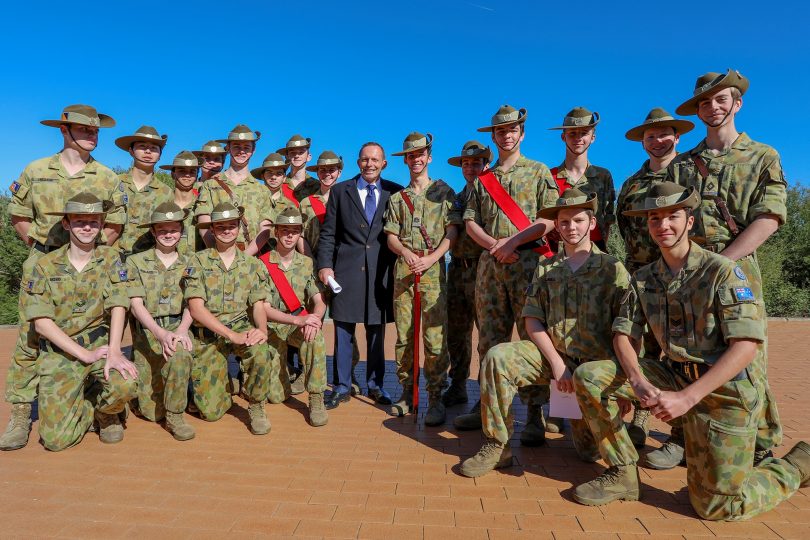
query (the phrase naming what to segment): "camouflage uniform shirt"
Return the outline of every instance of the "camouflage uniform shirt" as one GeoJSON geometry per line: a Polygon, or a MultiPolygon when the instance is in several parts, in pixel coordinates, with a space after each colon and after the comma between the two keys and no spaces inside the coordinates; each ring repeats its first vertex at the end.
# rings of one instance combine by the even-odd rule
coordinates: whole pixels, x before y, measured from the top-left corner
{"type": "Polygon", "coordinates": [[[130,298],[143,298],[145,308],[156,320],[162,317],[182,315],[184,306],[183,295],[180,285],[183,277],[187,272],[193,257],[193,253],[178,252],[178,259],[167,269],[158,258],[153,248],[148,250],[128,257],[126,263],[129,278],[128,293],[130,298]]]}
{"type": "Polygon", "coordinates": [[[607,169],[589,164],[584,173],[577,181],[570,181],[564,162],[557,169],[557,177],[564,180],[572,187],[576,188],[585,193],[593,193],[597,194],[598,205],[595,215],[599,229],[603,236],[607,226],[611,225],[616,221],[615,208],[615,190],[612,175],[607,169]]]}
{"type": "Polygon", "coordinates": [[[12,199],[8,209],[10,215],[32,220],[29,235],[34,241],[51,246],[61,246],[68,243],[70,237],[61,224],[61,216],[47,213],[62,211],[67,200],[84,191],[92,192],[100,198],[112,201],[115,207],[106,215],[106,223],[123,225],[126,219],[123,187],[115,172],[91,158],[83,170],[72,176],[68,175],[58,154],[37,160],[28,165],[17,180],[11,185],[12,199]]]}
{"type": "MultiPolygon", "coordinates": [[[[275,206],[271,203],[269,190],[258,181],[249,175],[236,186],[232,181],[223,172],[219,176],[232,192],[234,196],[233,200],[213,177],[202,184],[194,209],[194,213],[197,218],[202,215],[209,215],[217,204],[231,200],[235,205],[244,207],[244,216],[247,222],[250,240],[256,239],[261,221],[270,217],[266,215],[269,209],[275,206]]],[[[241,223],[237,241],[247,243],[241,223]]]]}
{"type": "Polygon", "coordinates": [[[118,175],[124,190],[124,201],[126,205],[127,222],[117,244],[120,250],[124,252],[134,252],[143,251],[154,245],[154,240],[148,229],[137,227],[142,223],[146,222],[150,219],[152,210],[160,203],[173,200],[173,190],[153,175],[149,183],[139,191],[134,183],[131,171],[118,175]]]}
{"type": "Polygon", "coordinates": [[[458,194],[454,203],[454,210],[459,216],[460,222],[458,239],[452,249],[451,254],[453,258],[464,259],[478,258],[483,248],[479,245],[467,234],[463,221],[463,215],[466,207],[466,203],[469,199],[473,188],[472,183],[466,182],[463,190],[458,194]]]}
{"type": "Polygon", "coordinates": [[[657,259],[660,255],[660,250],[649,235],[646,218],[640,217],[633,217],[623,216],[622,212],[642,203],[651,187],[664,181],[667,169],[657,172],[650,171],[649,160],[646,160],[640,170],[627,179],[624,183],[619,194],[616,211],[617,223],[626,245],[627,255],[626,263],[628,270],[632,271],[657,259]]]}
{"type": "MultiPolygon", "coordinates": [[[[286,269],[281,262],[278,252],[274,251],[269,254],[269,262],[275,264],[282,270],[290,285],[304,308],[310,307],[312,298],[322,292],[322,286],[314,274],[313,259],[294,251],[292,261],[286,269]]],[[[284,303],[273,282],[269,278],[267,286],[267,301],[273,307],[285,313],[291,313],[284,303]]],[[[279,323],[269,323],[273,326],[289,326],[279,323]]]]}
{"type": "Polygon", "coordinates": [[[309,246],[313,255],[317,253],[321,224],[315,213],[310,197],[316,197],[326,208],[327,200],[319,193],[307,197],[301,201],[300,210],[304,223],[303,237],[309,246]]]}
{"type": "Polygon", "coordinates": [[[293,194],[297,201],[301,202],[307,197],[315,194],[320,191],[320,181],[316,178],[308,174],[307,174],[305,178],[297,187],[293,187],[292,178],[287,177],[285,181],[286,185],[293,189],[293,194]]]}

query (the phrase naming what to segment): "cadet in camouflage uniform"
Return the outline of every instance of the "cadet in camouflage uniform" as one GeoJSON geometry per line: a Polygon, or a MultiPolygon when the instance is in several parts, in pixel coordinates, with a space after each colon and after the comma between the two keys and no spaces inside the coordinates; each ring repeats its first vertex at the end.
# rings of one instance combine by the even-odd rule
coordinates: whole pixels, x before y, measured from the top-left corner
{"type": "Polygon", "coordinates": [[[294,205],[282,192],[282,186],[285,182],[287,166],[280,154],[274,152],[265,157],[261,166],[251,170],[251,175],[255,178],[264,183],[267,193],[263,200],[268,204],[263,208],[259,224],[260,229],[255,241],[259,248],[258,254],[263,254],[275,249],[275,238],[272,237],[270,229],[277,216],[286,209],[294,205]]]}
{"type": "Polygon", "coordinates": [[[215,247],[196,254],[184,277],[185,297],[190,312],[195,321],[194,332],[199,343],[192,370],[194,400],[202,418],[211,421],[220,419],[233,403],[228,387],[227,355],[232,353],[241,359],[245,380],[243,391],[249,402],[250,431],[257,436],[269,433],[271,425],[265,414],[265,403],[268,397],[271,374],[266,331],[267,324],[264,303],[267,296],[268,274],[261,262],[236,248],[243,211],[228,201],[217,203],[208,219],[198,227],[212,227],[216,243],[215,247]]]}
{"type": "Polygon", "coordinates": [[[134,365],[121,354],[120,345],[128,302],[126,286],[127,272],[114,248],[95,245],[107,212],[115,206],[111,201],[102,201],[92,194],[84,192],[68,199],[62,211],[49,214],[63,216],[62,224],[70,236],[69,244],[40,257],[25,286],[24,319],[31,322],[40,339],[40,351],[36,366],[39,377],[39,434],[45,448],[52,451],[63,450],[79,443],[95,420],[101,441],[107,443],[117,443],[123,439],[123,429],[119,417],[127,402],[135,396],[137,371],[134,365]]]}
{"type": "MultiPolygon", "coordinates": [[[[249,255],[257,255],[258,249],[255,240],[260,230],[266,209],[271,206],[267,190],[249,172],[248,163],[255,150],[255,146],[261,135],[258,131],[254,132],[246,125],[237,125],[229,134],[227,139],[219,141],[225,143],[230,156],[230,167],[225,171],[214,176],[202,184],[194,210],[198,224],[206,223],[214,207],[225,202],[230,202],[235,206],[244,208],[244,219],[240,226],[236,247],[243,250],[249,255]]],[[[214,243],[213,235],[209,232],[205,232],[202,237],[208,247],[212,247],[214,243]]]]}
{"type": "Polygon", "coordinates": [[[327,386],[325,345],[322,329],[322,320],[326,311],[326,305],[322,299],[321,286],[314,274],[312,259],[295,251],[304,226],[301,215],[296,208],[288,208],[279,215],[274,224],[277,249],[259,257],[270,273],[271,282],[265,307],[270,327],[268,338],[272,360],[270,401],[275,404],[284,401],[290,394],[290,384],[287,371],[280,368],[286,362],[288,345],[295,347],[299,352],[303,373],[299,377],[309,395],[309,423],[317,427],[326,425],[328,418],[324,403],[324,392],[327,386]],[[298,303],[298,307],[287,305],[286,298],[281,294],[284,284],[275,280],[285,281],[298,303]],[[282,277],[273,277],[277,270],[282,277]]]}
{"type": "MultiPolygon", "coordinates": [[[[479,452],[461,464],[461,474],[470,477],[480,476],[494,469],[511,465],[512,457],[509,441],[513,432],[512,402],[517,388],[535,384],[548,385],[553,379],[559,391],[573,393],[572,373],[583,363],[602,360],[615,360],[612,344],[612,323],[619,314],[620,301],[628,290],[630,277],[621,263],[612,256],[602,253],[590,238],[590,234],[597,226],[595,215],[598,204],[597,195],[573,188],[565,191],[555,206],[540,211],[541,217],[555,220],[555,229],[560,233],[563,247],[553,258],[541,260],[529,289],[522,315],[528,340],[496,345],[486,354],[481,367],[481,389],[483,432],[487,440],[479,452]]],[[[587,462],[595,462],[600,456],[586,420],[571,420],[574,446],[580,458],[587,462]]]]}
{"type": "MultiPolygon", "coordinates": [[[[542,237],[553,229],[553,222],[538,217],[540,209],[555,205],[559,192],[547,166],[520,155],[520,146],[525,136],[526,110],[503,105],[492,118],[492,124],[478,129],[484,132],[492,132],[492,139],[499,151],[499,158],[495,166],[485,172],[493,173],[503,188],[533,224],[520,232],[486,190],[479,178],[474,181],[463,216],[467,232],[474,241],[484,248],[479,260],[476,281],[476,314],[480,323],[478,348],[479,358],[483,358],[493,345],[511,341],[512,329],[516,323],[521,339],[528,339],[520,319],[525,299],[525,293],[538,263],[538,254],[527,243],[542,237]]],[[[539,445],[545,440],[542,404],[548,400],[547,386],[520,389],[521,400],[529,401],[527,425],[521,435],[523,445],[539,445]]],[[[470,414],[458,416],[453,422],[458,429],[477,429],[481,427],[480,402],[473,406],[470,414]]]]}
{"type": "Polygon", "coordinates": [[[313,158],[310,151],[311,143],[311,139],[302,137],[301,135],[296,134],[289,139],[284,147],[277,150],[277,153],[285,157],[287,163],[290,167],[290,171],[285,182],[285,190],[290,190],[293,197],[298,202],[302,201],[307,197],[320,191],[320,183],[317,178],[313,177],[307,173],[306,164],[313,158]]]}
{"type": "MultiPolygon", "coordinates": [[[[43,125],[60,128],[64,146],[60,153],[31,162],[10,186],[12,198],[8,208],[12,225],[24,243],[32,248],[22,268],[22,283],[27,283],[38,259],[68,242],[69,236],[61,225],[60,218],[48,213],[62,210],[67,200],[85,189],[114,202],[114,208],[107,213],[102,238],[110,246],[116,241],[126,219],[122,187],[115,173],[93,159],[90,154],[97,145],[99,128],[113,127],[116,123],[111,117],[99,113],[92,107],[85,105],[66,106],[59,120],[43,120],[43,125]]],[[[31,403],[36,399],[38,379],[36,364],[39,338],[23,315],[27,296],[21,287],[19,299],[20,331],[7,375],[5,398],[11,405],[11,418],[4,433],[0,437],[0,450],[12,450],[24,447],[27,443],[31,425],[31,403]]]]}
{"type": "MultiPolygon", "coordinates": [[[[595,193],[600,204],[596,212],[597,228],[590,236],[604,253],[606,246],[610,227],[615,221],[615,190],[612,177],[608,170],[591,164],[588,158],[588,151],[596,138],[595,129],[600,120],[599,114],[582,107],[575,107],[565,117],[561,126],[549,128],[551,130],[562,130],[561,137],[566,149],[564,162],[550,171],[561,192],[568,187],[575,187],[586,193],[595,193]]],[[[552,236],[556,239],[558,236],[555,232],[552,236]]]]}
{"type": "Polygon", "coordinates": [[[164,202],[156,207],[149,220],[139,226],[150,230],[155,240],[155,248],[130,256],[126,262],[129,279],[128,290],[133,318],[133,358],[138,371],[138,414],[153,422],[166,419],[165,426],[175,439],[181,441],[192,439],[195,434],[193,427],[185,423],[184,412],[187,406],[188,384],[191,377],[193,342],[189,334],[192,318],[184,303],[181,281],[190,266],[193,251],[180,250],[186,219],[190,212],[171,202],[164,202]]]}
{"type": "Polygon", "coordinates": [[[575,488],[574,499],[583,504],[598,505],[619,499],[637,500],[640,496],[636,453],[611,397],[637,399],[664,422],[682,416],[686,442],[687,484],[691,504],[701,518],[715,520],[743,520],[773,508],[810,481],[810,445],[801,441],[782,459],[769,458],[754,466],[755,441],[766,389],[764,346],[766,322],[763,303],[740,266],[691,242],[686,234],[696,221],[691,212],[701,207],[697,191],[666,182],[652,186],[643,205],[627,213],[632,216],[647,215],[649,232],[661,249],[662,258],[634,273],[630,289],[622,300],[621,313],[614,323],[614,346],[621,365],[612,360],[584,364],[573,373],[578,402],[600,447],[601,456],[610,467],[598,478],[575,488]],[[634,345],[640,338],[647,323],[664,351],[665,361],[638,357],[634,345]]]}
{"type": "Polygon", "coordinates": [[[404,139],[402,151],[391,154],[402,157],[410,173],[410,184],[390,197],[384,217],[388,247],[398,256],[394,269],[394,320],[397,331],[395,354],[398,378],[402,388],[401,398],[391,406],[391,415],[404,416],[412,411],[414,386],[420,383],[413,378],[414,347],[419,348],[418,336],[414,335],[414,318],[420,316],[424,349],[424,373],[429,401],[424,423],[428,426],[442,425],[446,418],[446,411],[440,394],[445,387],[449,359],[447,355],[447,309],[444,256],[456,240],[461,219],[460,213],[454,210],[455,192],[443,180],[434,180],[429,177],[428,167],[431,160],[432,135],[412,132],[404,139]],[[414,313],[415,275],[421,276],[417,287],[421,297],[421,313],[414,313]]]}
{"type": "MultiPolygon", "coordinates": [[[[730,70],[725,74],[707,73],[697,79],[693,97],[676,108],[676,113],[684,115],[696,114],[707,127],[707,137],[695,148],[676,157],[667,169],[667,179],[684,186],[694,186],[701,197],[701,205],[695,216],[695,226],[691,234],[691,239],[706,249],[736,261],[748,278],[757,297],[762,297],[762,276],[756,257],[756,249],[770,237],[787,218],[786,201],[786,183],[778,153],[772,147],[753,141],[744,133],[738,133],[735,126],[735,118],[742,105],[741,97],[749,87],[749,81],[738,72],[730,70]]],[[[782,442],[782,429],[774,398],[766,381],[766,400],[757,441],[757,461],[770,455],[770,449],[782,442]]],[[[767,362],[767,354],[762,359],[767,362]]]]}
{"type": "MultiPolygon", "coordinates": [[[[460,226],[457,241],[451,249],[451,258],[447,273],[447,310],[449,314],[447,332],[451,384],[441,398],[446,407],[467,403],[467,381],[469,377],[472,352],[472,336],[473,324],[479,328],[475,308],[475,295],[478,260],[483,249],[468,236],[464,228],[460,226]]],[[[463,145],[460,155],[448,159],[449,164],[461,168],[466,183],[464,189],[456,196],[455,210],[462,213],[472,190],[476,178],[493,159],[492,150],[477,141],[469,141],[463,145]]]]}
{"type": "MultiPolygon", "coordinates": [[[[621,188],[617,203],[617,224],[625,243],[627,256],[624,264],[631,274],[643,266],[651,263],[660,256],[658,248],[648,233],[645,220],[641,217],[629,217],[621,214],[625,210],[632,209],[635,205],[643,202],[651,186],[661,182],[665,179],[667,166],[677,155],[676,147],[681,134],[687,133],[695,127],[690,121],[675,118],[662,108],[655,108],[650,111],[643,123],[628,130],[625,137],[629,140],[642,142],[642,146],[649,157],[640,170],[626,180],[621,188]]],[[[668,440],[658,449],[648,453],[645,457],[646,465],[655,469],[668,469],[678,464],[683,459],[683,432],[677,425],[668,440]]],[[[633,419],[627,430],[636,448],[644,447],[649,431],[649,411],[636,405],[633,419]]],[[[648,331],[644,333],[642,354],[649,358],[660,358],[661,351],[654,336],[648,331]]]]}
{"type": "Polygon", "coordinates": [[[139,225],[149,219],[153,209],[162,202],[172,199],[172,189],[154,176],[154,169],[162,154],[163,149],[167,141],[167,135],[159,135],[156,129],[150,126],[141,126],[134,134],[121,137],[115,140],[116,146],[130,154],[133,159],[132,169],[118,176],[124,189],[124,200],[127,212],[127,222],[117,244],[124,260],[130,255],[150,248],[155,244],[151,234],[139,225]]]}
{"type": "Polygon", "coordinates": [[[192,152],[198,159],[201,170],[199,182],[201,184],[206,182],[206,181],[222,171],[224,164],[225,157],[228,153],[223,144],[215,140],[207,141],[200,150],[192,152]]]}
{"type": "Polygon", "coordinates": [[[178,251],[190,254],[200,249],[204,249],[204,245],[194,226],[194,216],[192,212],[198,192],[194,187],[198,178],[200,168],[198,159],[193,152],[185,150],[177,154],[170,165],[161,165],[160,169],[169,170],[174,183],[174,189],[173,202],[182,210],[189,210],[183,220],[182,237],[177,247],[178,251]]]}

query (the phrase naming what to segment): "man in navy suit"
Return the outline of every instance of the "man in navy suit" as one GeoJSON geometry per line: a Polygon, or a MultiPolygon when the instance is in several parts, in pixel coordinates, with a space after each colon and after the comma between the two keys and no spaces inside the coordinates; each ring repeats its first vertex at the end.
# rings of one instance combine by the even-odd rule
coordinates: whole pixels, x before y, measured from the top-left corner
{"type": "Polygon", "coordinates": [[[393,305],[392,272],[396,256],[388,249],[383,226],[383,216],[389,197],[403,188],[399,184],[380,178],[381,172],[387,165],[384,150],[378,143],[370,142],[362,145],[357,162],[360,169],[360,174],[333,187],[327,205],[326,216],[321,228],[317,259],[320,279],[325,285],[329,277],[333,277],[344,289],[332,299],[331,312],[335,327],[335,355],[333,375],[333,390],[325,398],[326,408],[332,409],[349,400],[352,376],[352,341],[357,323],[363,323],[366,331],[367,349],[367,374],[368,395],[378,404],[392,404],[391,396],[382,388],[385,369],[384,350],[384,329],[387,322],[393,321],[393,305]]]}

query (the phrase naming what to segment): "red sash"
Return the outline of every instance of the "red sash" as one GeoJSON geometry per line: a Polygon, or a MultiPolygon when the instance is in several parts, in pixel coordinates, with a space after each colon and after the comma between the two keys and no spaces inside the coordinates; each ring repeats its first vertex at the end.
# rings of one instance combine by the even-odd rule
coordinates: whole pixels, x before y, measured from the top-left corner
{"type": "Polygon", "coordinates": [[[299,207],[299,203],[294,194],[294,190],[288,186],[285,182],[281,187],[283,195],[291,202],[293,203],[296,208],[299,207]]]}
{"type": "Polygon", "coordinates": [[[324,223],[326,211],[326,207],[316,195],[312,195],[308,197],[310,202],[313,209],[314,213],[321,225],[324,223]]]}
{"type": "Polygon", "coordinates": [[[199,195],[199,190],[193,188],[192,191],[194,193],[195,197],[198,197],[199,195]]]}
{"type": "MultiPolygon", "coordinates": [[[[519,231],[526,229],[532,223],[522,210],[509,194],[508,194],[492,171],[487,171],[479,176],[479,180],[487,192],[499,208],[519,231]]],[[[552,258],[553,254],[548,245],[542,245],[532,250],[548,258],[552,258]]]]}
{"type": "MultiPolygon", "coordinates": [[[[561,197],[565,190],[572,188],[571,184],[567,180],[566,178],[560,178],[557,176],[559,169],[558,167],[553,167],[550,171],[558,188],[561,197]]],[[[602,240],[602,235],[598,226],[590,233],[590,241],[597,241],[602,240]]]]}
{"type": "Polygon", "coordinates": [[[302,305],[286,277],[285,273],[280,269],[278,264],[269,262],[270,251],[258,257],[265,265],[275,286],[279,293],[283,302],[289,311],[294,315],[308,315],[307,311],[302,305]]]}

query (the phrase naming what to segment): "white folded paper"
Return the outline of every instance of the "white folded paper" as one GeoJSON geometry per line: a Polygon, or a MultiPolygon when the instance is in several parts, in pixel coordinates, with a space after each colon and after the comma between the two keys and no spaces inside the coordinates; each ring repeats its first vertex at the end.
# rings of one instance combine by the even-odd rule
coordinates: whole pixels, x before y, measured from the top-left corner
{"type": "Polygon", "coordinates": [[[336,294],[340,293],[342,290],[342,288],[336,280],[331,276],[327,277],[327,282],[332,291],[336,294]]]}
{"type": "Polygon", "coordinates": [[[558,418],[581,419],[582,415],[575,393],[564,393],[557,390],[555,382],[552,380],[550,383],[550,395],[549,416],[558,418]]]}

